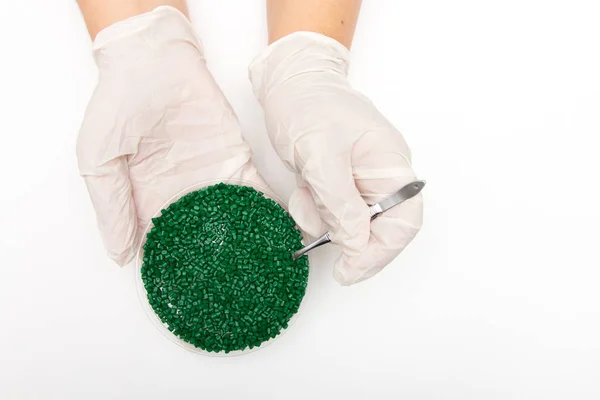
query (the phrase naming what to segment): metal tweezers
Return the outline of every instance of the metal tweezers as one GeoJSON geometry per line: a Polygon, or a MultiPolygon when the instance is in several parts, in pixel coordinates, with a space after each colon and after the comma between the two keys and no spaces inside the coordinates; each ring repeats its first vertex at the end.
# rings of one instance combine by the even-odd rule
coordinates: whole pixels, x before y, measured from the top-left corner
{"type": "MultiPolygon", "coordinates": [[[[408,184],[390,196],[379,202],[369,207],[371,218],[373,220],[380,216],[384,212],[397,205],[417,195],[422,190],[426,183],[424,180],[418,180],[408,184]]],[[[311,250],[327,243],[331,242],[330,232],[327,232],[313,242],[299,250],[293,253],[292,258],[295,260],[302,256],[311,250]]]]}

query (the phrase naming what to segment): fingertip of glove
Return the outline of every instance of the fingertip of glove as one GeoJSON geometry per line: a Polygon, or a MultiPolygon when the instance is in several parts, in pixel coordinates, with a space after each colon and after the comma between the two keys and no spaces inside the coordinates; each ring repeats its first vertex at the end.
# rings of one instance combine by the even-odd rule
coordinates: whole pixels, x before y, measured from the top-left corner
{"type": "Polygon", "coordinates": [[[349,286],[360,282],[372,276],[380,270],[374,271],[370,273],[373,270],[362,268],[355,268],[348,264],[347,260],[350,258],[346,254],[342,254],[336,261],[334,265],[333,274],[334,278],[340,285],[345,286],[349,286]]]}
{"type": "Polygon", "coordinates": [[[133,246],[125,250],[125,251],[118,253],[111,252],[110,249],[107,253],[108,257],[116,263],[120,267],[124,267],[130,264],[134,260],[136,253],[133,246]]]}
{"type": "Polygon", "coordinates": [[[347,256],[343,254],[336,260],[333,269],[333,277],[341,286],[350,286],[368,279],[383,269],[383,266],[372,268],[364,268],[349,265],[345,259],[347,256]]]}

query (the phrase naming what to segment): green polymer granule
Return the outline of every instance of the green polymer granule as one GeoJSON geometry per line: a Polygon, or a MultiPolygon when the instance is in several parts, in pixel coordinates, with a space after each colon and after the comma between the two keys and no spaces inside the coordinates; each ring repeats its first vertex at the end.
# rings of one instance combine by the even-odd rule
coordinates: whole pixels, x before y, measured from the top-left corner
{"type": "Polygon", "coordinates": [[[277,203],[250,187],[220,183],[188,194],[161,211],[161,215],[152,220],[153,226],[147,235],[141,272],[149,303],[159,318],[171,332],[186,342],[209,352],[231,351],[251,349],[278,335],[298,310],[306,289],[308,274],[308,261],[306,256],[293,261],[292,253],[302,247],[302,236],[290,215],[277,203]]]}

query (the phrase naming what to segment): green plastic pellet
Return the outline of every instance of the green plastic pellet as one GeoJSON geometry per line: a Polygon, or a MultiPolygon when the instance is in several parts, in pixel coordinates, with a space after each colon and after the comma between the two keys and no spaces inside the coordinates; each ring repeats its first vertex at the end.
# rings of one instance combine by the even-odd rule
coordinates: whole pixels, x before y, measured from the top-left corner
{"type": "Polygon", "coordinates": [[[226,352],[251,349],[278,335],[297,311],[305,293],[308,275],[307,256],[293,261],[290,254],[302,247],[301,235],[293,220],[281,206],[251,187],[219,184],[188,194],[162,211],[160,216],[152,220],[153,226],[145,239],[142,278],[151,307],[168,329],[184,341],[209,352],[226,352]]]}

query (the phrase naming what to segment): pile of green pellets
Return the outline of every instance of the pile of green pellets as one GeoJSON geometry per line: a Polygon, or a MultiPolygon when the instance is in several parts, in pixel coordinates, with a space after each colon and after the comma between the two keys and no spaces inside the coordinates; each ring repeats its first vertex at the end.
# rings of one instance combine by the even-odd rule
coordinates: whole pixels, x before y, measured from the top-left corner
{"type": "Polygon", "coordinates": [[[276,336],[287,327],[292,316],[297,312],[305,292],[308,278],[308,261],[306,256],[293,261],[292,253],[302,247],[302,237],[293,220],[279,204],[250,187],[220,183],[188,194],[161,211],[161,215],[152,220],[153,226],[147,235],[143,250],[142,278],[150,305],[166,327],[180,339],[208,352],[226,352],[251,349],[276,336]]]}

